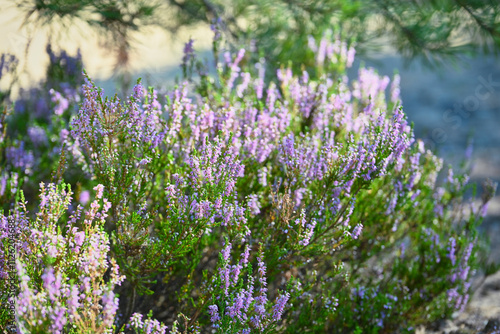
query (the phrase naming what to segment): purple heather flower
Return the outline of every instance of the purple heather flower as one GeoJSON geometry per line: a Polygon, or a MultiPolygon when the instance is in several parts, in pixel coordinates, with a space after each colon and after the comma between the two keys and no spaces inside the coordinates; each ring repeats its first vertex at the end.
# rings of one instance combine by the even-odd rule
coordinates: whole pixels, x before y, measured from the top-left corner
{"type": "Polygon", "coordinates": [[[139,83],[135,85],[133,89],[133,95],[132,95],[136,100],[140,100],[144,95],[144,88],[141,83],[139,83]]]}
{"type": "Polygon", "coordinates": [[[411,200],[412,202],[415,201],[416,198],[420,195],[421,191],[419,188],[418,190],[413,193],[411,197],[411,200]]]}
{"type": "Polygon", "coordinates": [[[485,217],[486,217],[488,209],[489,203],[490,202],[488,202],[481,205],[480,212],[480,216],[484,218],[485,217]]]}
{"type": "Polygon", "coordinates": [[[406,244],[403,242],[400,247],[400,257],[401,259],[404,258],[406,248],[406,244]]]}
{"type": "Polygon", "coordinates": [[[50,89],[49,92],[51,96],[51,101],[55,103],[56,105],[54,112],[55,114],[60,116],[61,115],[69,108],[69,100],[64,97],[63,97],[61,93],[54,90],[55,89],[50,89]]]}
{"type": "Polygon", "coordinates": [[[11,146],[6,148],[6,159],[11,163],[14,168],[18,168],[25,173],[29,175],[32,173],[32,169],[34,162],[34,157],[32,152],[24,150],[24,142],[22,141],[18,143],[18,147],[11,146]]]}
{"type": "Polygon", "coordinates": [[[261,257],[259,257],[257,258],[258,262],[258,266],[259,280],[260,282],[262,287],[266,287],[267,286],[266,277],[266,266],[261,257]]]}
{"type": "Polygon", "coordinates": [[[449,240],[450,244],[449,242],[448,252],[449,250],[448,257],[454,267],[456,260],[456,242],[455,238],[451,237],[449,240]]]}
{"type": "MultiPolygon", "coordinates": [[[[221,314],[229,316],[225,319],[239,326],[244,324],[248,321],[255,327],[261,331],[263,331],[271,324],[281,319],[286,304],[290,296],[289,292],[279,295],[270,310],[267,295],[266,266],[262,259],[262,254],[257,258],[258,266],[257,270],[260,287],[257,292],[257,296],[253,297],[254,291],[254,277],[250,274],[246,281],[246,288],[237,285],[241,281],[235,277],[229,280],[230,269],[233,274],[239,276],[246,271],[241,271],[248,262],[249,252],[250,246],[247,244],[240,260],[239,264],[233,265],[226,263],[219,269],[219,275],[224,295],[218,296],[216,299],[225,298],[224,304],[226,309],[220,310],[221,314]]],[[[219,309],[217,305],[210,305],[208,311],[211,317],[211,321],[214,327],[220,327],[218,323],[221,319],[219,314],[219,309]]],[[[224,249],[222,253],[224,258],[229,258],[224,249]]]]}
{"type": "Polygon", "coordinates": [[[465,160],[469,161],[471,159],[473,151],[473,140],[470,140],[470,141],[465,151],[465,160]]]}
{"type": "Polygon", "coordinates": [[[447,291],[449,292],[447,292],[448,298],[448,302],[450,302],[455,299],[457,299],[460,295],[458,293],[456,288],[454,288],[447,291]]]}
{"type": "Polygon", "coordinates": [[[29,135],[31,141],[34,145],[35,146],[45,145],[48,141],[44,129],[38,126],[28,127],[28,137],[29,135]]]}
{"type": "Polygon", "coordinates": [[[258,215],[260,212],[260,207],[261,207],[259,199],[257,194],[252,194],[248,196],[248,206],[250,210],[253,215],[258,215]]]}
{"type": "Polygon", "coordinates": [[[306,188],[298,188],[300,189],[296,189],[294,193],[295,202],[295,206],[298,207],[299,207],[302,202],[302,201],[304,194],[307,190],[306,188]]]}
{"type": "Polygon", "coordinates": [[[232,246],[230,242],[228,242],[226,246],[222,251],[221,253],[222,253],[224,261],[228,261],[230,256],[231,248],[232,246]]]}
{"type": "Polygon", "coordinates": [[[220,28],[221,22],[222,22],[220,18],[217,18],[217,20],[214,19],[210,27],[211,29],[214,33],[213,41],[215,42],[219,40],[220,40],[221,36],[220,28]]]}
{"type": "Polygon", "coordinates": [[[193,46],[194,40],[192,39],[188,39],[190,40],[186,43],[185,44],[183,52],[184,54],[182,61],[182,65],[180,66],[184,67],[187,66],[188,62],[192,59],[194,58],[194,50],[193,46]]]}
{"type": "Polygon", "coordinates": [[[276,321],[280,320],[282,316],[285,307],[290,295],[287,291],[286,293],[277,297],[275,305],[273,307],[273,319],[276,321]]]}
{"type": "Polygon", "coordinates": [[[241,48],[238,52],[237,56],[233,64],[233,66],[234,66],[238,65],[243,58],[245,54],[245,49],[241,48]]]}
{"type": "Polygon", "coordinates": [[[458,277],[463,281],[465,281],[467,280],[470,268],[469,266],[464,266],[466,267],[461,267],[458,273],[458,277]]]}
{"type": "Polygon", "coordinates": [[[248,263],[249,253],[249,246],[248,243],[245,247],[245,249],[240,261],[241,265],[244,266],[248,263]]]}
{"type": "MultiPolygon", "coordinates": [[[[303,238],[299,241],[299,245],[306,247],[310,242],[310,240],[314,232],[314,229],[317,223],[314,219],[311,223],[312,224],[308,224],[305,226],[305,230],[302,236],[300,237],[303,238]]],[[[301,223],[304,225],[305,224],[305,220],[301,223]]]]}
{"type": "Polygon", "coordinates": [[[357,224],[352,233],[352,238],[354,239],[358,239],[359,235],[360,235],[363,228],[363,225],[361,224],[357,224]]]}
{"type": "Polygon", "coordinates": [[[210,321],[214,324],[220,320],[220,315],[219,317],[218,309],[217,305],[211,305],[207,308],[209,309],[209,313],[211,317],[210,321]]]}
{"type": "Polygon", "coordinates": [[[464,263],[468,263],[469,260],[472,253],[473,248],[474,244],[471,242],[470,242],[467,247],[464,253],[463,260],[464,263]]]}
{"type": "Polygon", "coordinates": [[[6,187],[8,179],[9,179],[9,175],[7,174],[3,174],[3,172],[0,178],[0,196],[3,196],[5,192],[6,187]]]}

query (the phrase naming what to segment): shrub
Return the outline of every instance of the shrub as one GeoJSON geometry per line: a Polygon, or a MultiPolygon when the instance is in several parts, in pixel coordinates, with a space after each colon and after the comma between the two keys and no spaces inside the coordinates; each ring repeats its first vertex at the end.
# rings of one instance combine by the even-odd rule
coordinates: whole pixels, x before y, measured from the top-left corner
{"type": "MultiPolygon", "coordinates": [[[[44,133],[65,153],[59,163],[47,144],[36,155],[58,167],[51,184],[40,183],[40,203],[27,206],[20,185],[13,187],[12,174],[5,174],[16,197],[8,215],[2,214],[2,276],[8,276],[13,251],[8,246],[10,225],[18,236],[16,271],[21,280],[16,293],[16,322],[22,331],[70,333],[111,332],[166,333],[165,321],[172,333],[210,331],[222,333],[281,332],[412,332],[415,326],[449,316],[467,304],[472,272],[477,268],[480,245],[477,230],[496,187],[490,183],[479,206],[466,196],[468,177],[449,170],[444,182],[437,179],[444,163],[415,138],[404,114],[399,97],[398,78],[379,77],[373,69],[360,68],[357,79],[350,83],[344,71],[351,66],[354,51],[340,40],[322,40],[314,49],[317,68],[311,78],[306,70],[297,77],[290,69],[278,68],[275,80],[265,84],[263,65],[248,64],[244,48],[235,55],[224,52],[214,77],[194,58],[191,43],[183,63],[185,76],[198,71],[198,77],[190,77],[162,99],[160,93],[138,82],[126,101],[108,97],[86,76],[78,112],[69,119],[51,117],[44,133]],[[49,132],[54,121],[66,127],[58,133],[49,132]],[[78,189],[77,203],[72,199],[72,187],[78,189]],[[65,186],[61,179],[69,179],[72,185],[65,186]],[[96,200],[89,201],[92,189],[96,200]]],[[[40,175],[29,172],[29,150],[19,154],[24,160],[11,158],[23,149],[22,142],[6,141],[7,172],[16,170],[32,185],[40,175]]],[[[56,109],[63,100],[78,102],[52,92],[56,109]]],[[[3,280],[2,289],[7,290],[10,281],[3,280]]],[[[6,322],[10,314],[3,312],[1,320],[6,322]]]]}

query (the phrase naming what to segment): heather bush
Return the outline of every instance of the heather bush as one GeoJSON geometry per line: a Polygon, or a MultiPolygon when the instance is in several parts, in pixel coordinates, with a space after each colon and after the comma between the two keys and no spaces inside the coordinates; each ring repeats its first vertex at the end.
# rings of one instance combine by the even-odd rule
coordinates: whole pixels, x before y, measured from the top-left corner
{"type": "MultiPolygon", "coordinates": [[[[372,68],[360,68],[356,79],[350,82],[344,71],[353,64],[354,48],[329,34],[318,43],[311,38],[309,45],[316,68],[298,74],[287,68],[265,69],[265,63],[252,64],[244,48],[234,53],[224,51],[216,29],[214,48],[217,64],[215,76],[195,56],[191,40],[186,46],[182,67],[185,81],[170,92],[161,92],[137,82],[128,98],[107,98],[86,74],[79,95],[72,90],[50,91],[52,114],[45,118],[44,126],[28,121],[29,145],[19,138],[2,140],[2,172],[13,196],[5,198],[2,219],[2,277],[19,276],[19,280],[2,280],[2,291],[15,287],[15,320],[21,332],[40,333],[181,333],[374,332],[412,332],[418,326],[449,316],[467,305],[472,276],[479,263],[481,240],[477,231],[496,186],[487,182],[482,202],[473,202],[465,171],[453,171],[414,137],[399,98],[399,78],[380,77],[372,68]],[[38,200],[32,192],[27,203],[23,195],[39,184],[38,200]],[[47,172],[34,173],[35,167],[52,170],[51,180],[47,172]],[[265,77],[265,70],[277,74],[270,82],[265,77]],[[16,234],[16,252],[8,245],[16,234]],[[23,182],[14,182],[14,172],[23,182]],[[9,262],[15,252],[15,265],[9,262]]],[[[9,311],[0,314],[3,323],[8,323],[9,311]]],[[[11,134],[19,131],[13,121],[11,134]]]]}
{"type": "Polygon", "coordinates": [[[21,279],[16,306],[16,320],[21,332],[36,333],[62,333],[64,329],[75,332],[85,332],[100,333],[109,332],[113,325],[116,311],[118,307],[118,300],[113,291],[115,284],[120,284],[124,277],[118,275],[118,267],[113,259],[106,259],[109,248],[109,239],[102,226],[107,216],[109,203],[102,195],[102,184],[96,187],[96,198],[92,203],[89,210],[83,213],[81,206],[71,215],[67,217],[65,226],[59,223],[71,201],[71,191],[63,184],[59,186],[52,184],[46,186],[41,182],[39,211],[34,220],[27,219],[28,214],[22,201],[15,216],[2,217],[4,221],[15,221],[18,225],[20,240],[26,240],[16,253],[20,259],[17,263],[17,270],[21,279]],[[109,269],[111,278],[104,283],[103,275],[109,269]]]}

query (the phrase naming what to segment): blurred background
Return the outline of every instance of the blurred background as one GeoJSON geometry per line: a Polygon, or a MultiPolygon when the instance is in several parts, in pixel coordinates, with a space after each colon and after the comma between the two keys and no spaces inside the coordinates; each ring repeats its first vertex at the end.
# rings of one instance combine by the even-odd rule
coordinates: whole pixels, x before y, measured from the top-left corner
{"type": "MultiPolygon", "coordinates": [[[[307,69],[312,65],[306,55],[309,36],[319,39],[328,29],[356,47],[356,60],[348,75],[354,77],[359,66],[372,66],[381,74],[392,77],[396,71],[401,77],[401,95],[405,112],[414,124],[415,134],[448,163],[458,167],[467,156],[471,156],[473,164],[471,180],[480,184],[487,178],[500,182],[500,57],[500,6],[497,1],[454,0],[416,1],[362,0],[358,1],[336,0],[323,1],[315,0],[230,0],[96,0],[0,0],[0,54],[14,55],[19,61],[15,70],[0,75],[0,89],[3,93],[2,100],[14,101],[34,87],[48,85],[46,78],[51,57],[47,49],[75,57],[80,53],[83,66],[89,75],[109,95],[124,94],[140,76],[146,84],[158,87],[172,87],[182,75],[181,65],[185,44],[192,38],[197,56],[211,61],[213,32],[210,26],[218,25],[228,47],[236,50],[243,46],[270,69],[291,66],[296,70],[307,69]]],[[[500,263],[500,195],[491,201],[484,227],[492,239],[491,261],[500,263]]]]}

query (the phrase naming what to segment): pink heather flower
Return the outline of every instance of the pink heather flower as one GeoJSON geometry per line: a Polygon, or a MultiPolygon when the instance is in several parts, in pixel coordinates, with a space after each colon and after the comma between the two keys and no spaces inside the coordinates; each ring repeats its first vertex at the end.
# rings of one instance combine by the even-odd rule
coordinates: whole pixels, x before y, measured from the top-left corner
{"type": "Polygon", "coordinates": [[[50,328],[53,332],[54,333],[62,333],[63,328],[67,321],[66,316],[65,318],[66,312],[66,308],[57,306],[53,308],[53,312],[50,316],[50,320],[52,321],[50,328]]]}
{"type": "Polygon", "coordinates": [[[110,261],[111,271],[111,278],[110,282],[114,285],[121,285],[121,284],[126,278],[126,276],[122,275],[120,277],[119,272],[119,267],[114,258],[113,257],[110,261]]]}
{"type": "Polygon", "coordinates": [[[69,296],[67,300],[68,313],[70,314],[74,314],[76,313],[78,308],[82,306],[81,305],[79,301],[79,293],[78,288],[76,285],[72,285],[69,289],[70,289],[69,296]]]}
{"type": "Polygon", "coordinates": [[[97,199],[101,199],[103,195],[104,186],[101,184],[100,184],[95,187],[92,189],[96,191],[96,197],[97,199]]]}
{"type": "Polygon", "coordinates": [[[165,334],[168,327],[159,322],[158,320],[154,319],[146,319],[143,326],[144,334],[165,334]]]}
{"type": "Polygon", "coordinates": [[[347,52],[346,67],[349,68],[351,67],[354,61],[356,51],[354,47],[350,47],[348,51],[347,52]]]}
{"type": "Polygon", "coordinates": [[[232,66],[234,67],[238,65],[239,63],[243,58],[245,54],[245,49],[241,48],[238,52],[237,56],[232,66]]]}
{"type": "Polygon", "coordinates": [[[256,95],[259,100],[262,99],[263,92],[264,88],[264,84],[265,68],[264,64],[262,62],[256,64],[255,67],[258,71],[258,77],[254,82],[254,87],[256,94],[256,95]]]}
{"type": "Polygon", "coordinates": [[[60,295],[61,291],[60,292],[61,284],[61,277],[59,273],[56,278],[56,276],[54,276],[54,272],[53,268],[49,267],[42,275],[42,279],[44,283],[44,288],[48,291],[49,295],[49,298],[53,301],[55,301],[58,296],[60,295]]]}
{"type": "Polygon", "coordinates": [[[318,48],[316,62],[319,65],[323,65],[326,55],[327,42],[325,38],[322,38],[319,45],[319,50],[318,48]]]}
{"type": "Polygon", "coordinates": [[[309,35],[308,38],[308,47],[314,52],[318,51],[317,50],[317,47],[315,38],[313,36],[309,35]]]}
{"type": "Polygon", "coordinates": [[[127,324],[127,328],[133,327],[137,328],[141,328],[143,325],[143,320],[142,322],[143,315],[139,313],[134,313],[129,320],[129,323],[127,324]]]}
{"type": "Polygon", "coordinates": [[[391,99],[390,97],[391,102],[395,103],[399,101],[400,97],[400,76],[399,74],[395,74],[392,81],[391,88],[391,99]]]}
{"type": "Polygon", "coordinates": [[[102,311],[103,317],[103,324],[107,327],[111,327],[113,324],[116,312],[119,306],[118,303],[118,298],[116,297],[115,296],[113,291],[108,291],[103,294],[102,299],[103,307],[102,311]]]}
{"type": "MultiPolygon", "coordinates": [[[[42,287],[32,286],[27,283],[30,279],[19,261],[18,273],[21,278],[20,293],[17,301],[20,326],[27,332],[40,332],[61,333],[69,321],[74,321],[83,316],[84,311],[91,307],[90,303],[98,301],[103,307],[97,321],[97,326],[104,326],[107,330],[112,327],[118,306],[118,299],[113,293],[113,286],[121,282],[124,277],[118,277],[118,268],[112,259],[108,261],[107,256],[109,249],[109,240],[102,228],[88,229],[88,225],[84,226],[85,231],[80,231],[74,226],[80,218],[82,213],[82,207],[78,206],[76,212],[70,216],[67,226],[68,230],[63,236],[55,223],[71,203],[71,192],[62,187],[51,184],[46,185],[41,183],[41,205],[39,215],[47,214],[50,220],[45,223],[37,219],[31,224],[31,236],[26,239],[36,254],[45,252],[53,257],[58,257],[63,259],[56,268],[50,266],[45,268],[43,264],[38,261],[32,261],[29,266],[34,266],[34,273],[41,272],[42,287]],[[103,275],[111,266],[111,280],[106,284],[103,275]],[[68,269],[78,278],[71,283],[67,281],[68,269]],[[76,250],[80,254],[73,254],[76,250]],[[88,238],[87,244],[84,238],[88,238]]],[[[85,216],[92,223],[95,213],[91,212],[85,216]]],[[[21,226],[22,220],[20,216],[17,220],[21,226]]],[[[102,186],[95,189],[102,191],[102,186]]],[[[39,277],[34,277],[34,283],[39,277]]]]}
{"type": "Polygon", "coordinates": [[[81,231],[76,233],[74,239],[77,246],[81,246],[82,245],[85,238],[85,232],[81,231]]]}
{"type": "Polygon", "coordinates": [[[239,98],[242,98],[243,96],[244,91],[246,90],[250,82],[251,77],[250,73],[246,72],[241,74],[242,80],[242,82],[239,86],[238,84],[236,91],[239,98]]]}
{"type": "Polygon", "coordinates": [[[79,198],[79,202],[84,206],[89,202],[90,198],[90,192],[87,190],[85,190],[81,192],[79,198]]]}
{"type": "Polygon", "coordinates": [[[110,209],[112,205],[111,202],[110,202],[105,198],[103,201],[103,207],[102,211],[105,212],[106,212],[110,209]]]}

